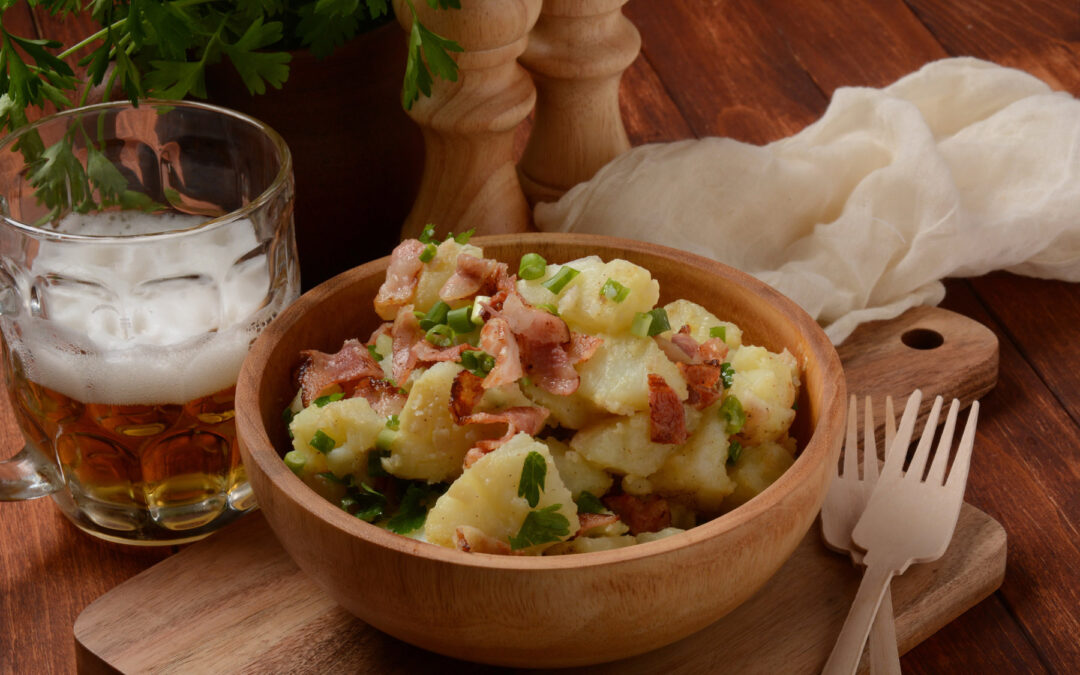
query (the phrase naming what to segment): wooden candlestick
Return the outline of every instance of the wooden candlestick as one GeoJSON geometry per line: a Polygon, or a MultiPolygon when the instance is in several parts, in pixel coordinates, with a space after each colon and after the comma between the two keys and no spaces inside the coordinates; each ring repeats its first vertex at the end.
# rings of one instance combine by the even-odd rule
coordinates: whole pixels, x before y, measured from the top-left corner
{"type": "MultiPolygon", "coordinates": [[[[417,237],[428,222],[436,225],[438,235],[475,228],[478,235],[526,231],[531,221],[531,214],[517,176],[513,154],[514,130],[535,105],[536,91],[531,79],[515,59],[525,50],[528,34],[540,12],[541,0],[462,0],[460,9],[434,10],[421,0],[413,3],[422,23],[433,32],[458,42],[465,51],[453,55],[460,69],[456,83],[435,79],[430,97],[420,96],[408,114],[420,126],[425,142],[425,163],[418,195],[402,229],[402,237],[417,237]]],[[[406,32],[412,28],[412,14],[405,0],[393,0],[396,13],[406,32]]]]}
{"type": "Polygon", "coordinates": [[[621,119],[618,97],[620,76],[638,55],[641,43],[640,33],[620,10],[627,0],[545,0],[540,17],[530,35],[527,49],[519,60],[532,74],[539,95],[532,131],[519,166],[521,184],[530,203],[556,200],[571,187],[592,177],[599,168],[631,146],[621,119]]]}

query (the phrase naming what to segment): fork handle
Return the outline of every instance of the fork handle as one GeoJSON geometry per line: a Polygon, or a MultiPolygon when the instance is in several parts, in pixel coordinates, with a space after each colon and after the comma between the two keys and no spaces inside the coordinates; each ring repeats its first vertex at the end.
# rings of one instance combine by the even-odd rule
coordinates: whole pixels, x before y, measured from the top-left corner
{"type": "Polygon", "coordinates": [[[894,611],[891,596],[891,583],[884,594],[870,631],[868,652],[871,675],[901,675],[897,640],[895,632],[894,611]]]}
{"type": "Polygon", "coordinates": [[[866,569],[854,600],[842,628],[836,643],[823,669],[823,675],[854,675],[858,666],[874,618],[890,581],[896,570],[870,564],[866,569]]]}

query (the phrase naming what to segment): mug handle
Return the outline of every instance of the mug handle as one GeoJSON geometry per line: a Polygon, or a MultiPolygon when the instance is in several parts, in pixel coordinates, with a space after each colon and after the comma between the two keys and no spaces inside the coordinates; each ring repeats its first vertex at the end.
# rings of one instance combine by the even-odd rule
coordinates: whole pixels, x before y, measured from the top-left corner
{"type": "Polygon", "coordinates": [[[0,462],[0,501],[19,501],[33,499],[48,495],[59,490],[62,484],[57,467],[28,443],[22,451],[10,459],[0,462]]]}

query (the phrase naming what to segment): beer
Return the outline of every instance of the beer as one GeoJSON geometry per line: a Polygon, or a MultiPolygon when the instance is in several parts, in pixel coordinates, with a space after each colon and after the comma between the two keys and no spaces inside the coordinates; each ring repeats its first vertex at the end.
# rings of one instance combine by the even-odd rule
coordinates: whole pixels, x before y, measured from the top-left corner
{"type": "MultiPolygon", "coordinates": [[[[3,329],[7,387],[18,420],[29,442],[58,466],[67,489],[54,496],[77,525],[103,537],[118,540],[187,541],[255,506],[239,457],[233,422],[233,387],[249,344],[271,317],[296,295],[295,285],[274,297],[267,252],[256,240],[250,224],[242,224],[154,247],[86,243],[71,248],[42,248],[32,262],[31,311],[3,329]]],[[[67,234],[96,234],[103,230],[134,234],[189,229],[203,219],[120,212],[69,216],[60,225],[67,234]]]]}

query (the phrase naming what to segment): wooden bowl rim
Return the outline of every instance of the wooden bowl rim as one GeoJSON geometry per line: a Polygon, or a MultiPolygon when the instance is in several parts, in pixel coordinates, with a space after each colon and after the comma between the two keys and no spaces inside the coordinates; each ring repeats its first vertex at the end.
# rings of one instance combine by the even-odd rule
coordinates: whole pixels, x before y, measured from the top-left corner
{"type": "Polygon", "coordinates": [[[670,537],[618,549],[561,556],[505,556],[462,552],[402,536],[358,519],[331,504],[300,480],[282,461],[262,424],[258,403],[262,385],[258,377],[266,354],[270,354],[277,342],[299,322],[308,309],[359,280],[385,270],[389,257],[379,258],[342,273],[306,292],[272,321],[253,344],[239,374],[235,398],[238,435],[248,454],[281,496],[342,533],[400,553],[455,566],[503,570],[564,570],[613,565],[662,555],[678,549],[689,548],[747,523],[781,502],[819,461],[827,461],[831,448],[839,445],[844,421],[845,386],[840,357],[822,329],[801,307],[762,281],[722,263],[678,249],[645,242],[601,235],[574,233],[525,233],[473,237],[471,242],[481,247],[509,244],[565,244],[624,249],[636,253],[667,258],[706,271],[730,283],[740,285],[773,306],[799,327],[820,367],[822,379],[821,412],[814,432],[792,466],[759,495],[722,516],[670,537]]]}

